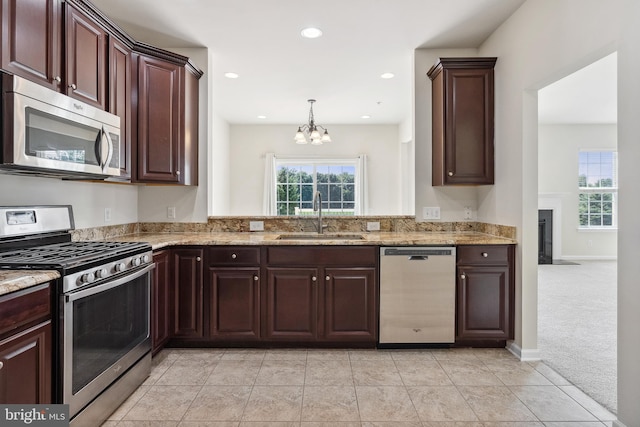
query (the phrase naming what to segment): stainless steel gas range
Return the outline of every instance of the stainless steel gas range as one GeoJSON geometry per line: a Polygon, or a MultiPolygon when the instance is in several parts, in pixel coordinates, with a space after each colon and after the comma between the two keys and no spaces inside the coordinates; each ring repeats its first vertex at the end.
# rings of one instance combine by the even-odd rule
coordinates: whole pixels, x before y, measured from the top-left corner
{"type": "Polygon", "coordinates": [[[145,243],[121,242],[72,242],[70,231],[74,229],[72,206],[23,206],[19,207],[0,207],[0,269],[56,269],[62,277],[56,282],[54,326],[54,402],[68,404],[72,426],[97,426],[108,417],[144,380],[150,374],[151,358],[150,325],[150,275],[153,267],[151,246],[145,243]]]}

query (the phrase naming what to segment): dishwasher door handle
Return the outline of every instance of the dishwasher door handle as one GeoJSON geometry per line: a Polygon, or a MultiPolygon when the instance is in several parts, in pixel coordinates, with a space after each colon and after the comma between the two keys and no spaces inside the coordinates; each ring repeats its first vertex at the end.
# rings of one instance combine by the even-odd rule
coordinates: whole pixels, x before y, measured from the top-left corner
{"type": "Polygon", "coordinates": [[[408,257],[408,259],[411,261],[424,261],[428,260],[428,256],[425,256],[413,255],[408,257]]]}

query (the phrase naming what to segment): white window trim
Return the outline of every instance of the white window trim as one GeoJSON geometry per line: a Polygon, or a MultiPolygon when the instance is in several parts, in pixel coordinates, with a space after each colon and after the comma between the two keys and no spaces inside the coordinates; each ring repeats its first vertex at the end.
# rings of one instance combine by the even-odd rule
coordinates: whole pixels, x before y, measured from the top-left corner
{"type": "Polygon", "coordinates": [[[277,216],[276,183],[278,166],[287,165],[311,165],[320,163],[330,165],[344,165],[355,166],[355,216],[367,215],[368,195],[367,180],[366,176],[367,170],[367,157],[364,153],[353,158],[346,157],[342,158],[333,158],[306,156],[284,156],[267,153],[265,157],[265,181],[263,210],[263,214],[269,216],[277,216]]]}

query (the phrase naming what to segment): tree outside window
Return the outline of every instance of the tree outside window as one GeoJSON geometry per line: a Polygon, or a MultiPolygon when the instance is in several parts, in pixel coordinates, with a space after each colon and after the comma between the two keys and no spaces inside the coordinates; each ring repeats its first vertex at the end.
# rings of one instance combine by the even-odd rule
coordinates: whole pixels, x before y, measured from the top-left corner
{"type": "Polygon", "coordinates": [[[579,156],[579,171],[578,175],[579,195],[579,227],[584,228],[602,228],[615,227],[617,223],[616,215],[617,207],[617,152],[611,151],[580,151],[579,156]]]}

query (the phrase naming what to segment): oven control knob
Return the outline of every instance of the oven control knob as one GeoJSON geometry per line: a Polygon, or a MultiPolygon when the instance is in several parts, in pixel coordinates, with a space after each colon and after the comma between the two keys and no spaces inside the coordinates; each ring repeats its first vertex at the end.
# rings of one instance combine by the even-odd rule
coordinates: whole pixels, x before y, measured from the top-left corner
{"type": "Polygon", "coordinates": [[[115,264],[115,268],[116,272],[121,272],[125,270],[126,268],[126,266],[124,262],[120,262],[120,263],[115,264]]]}
{"type": "Polygon", "coordinates": [[[141,262],[141,259],[138,257],[134,257],[131,262],[134,267],[140,266],[141,262]]]}
{"type": "Polygon", "coordinates": [[[106,278],[108,275],[108,271],[106,268],[103,268],[96,270],[95,275],[98,278],[106,278]]]}
{"type": "Polygon", "coordinates": [[[148,254],[144,254],[146,255],[143,255],[142,259],[144,263],[149,263],[151,259],[150,260],[150,256],[148,254]]]}
{"type": "Polygon", "coordinates": [[[86,273],[81,276],[81,282],[84,283],[91,283],[95,281],[95,277],[94,273],[90,272],[91,273],[86,273]]]}

